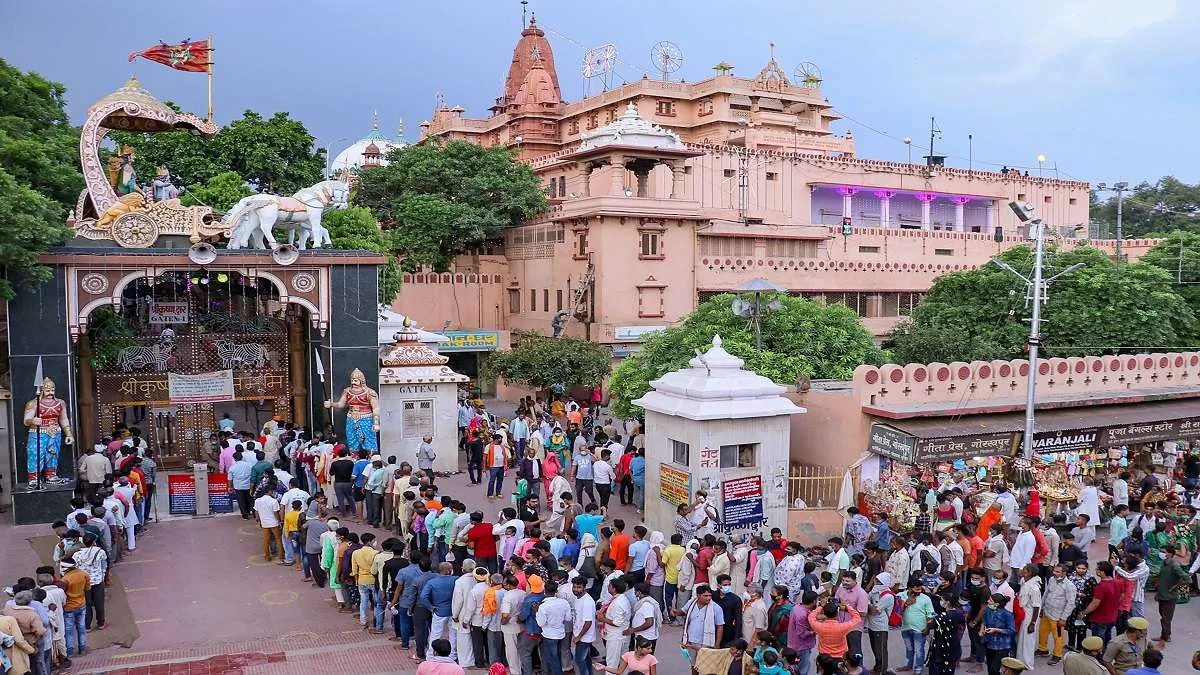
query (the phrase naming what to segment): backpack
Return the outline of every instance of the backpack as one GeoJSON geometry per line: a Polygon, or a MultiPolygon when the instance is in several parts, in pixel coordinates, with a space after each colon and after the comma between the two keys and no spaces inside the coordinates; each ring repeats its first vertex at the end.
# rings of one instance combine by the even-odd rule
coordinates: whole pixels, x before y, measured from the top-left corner
{"type": "Polygon", "coordinates": [[[934,557],[932,553],[927,549],[921,549],[919,558],[921,563],[921,569],[917,572],[923,572],[926,567],[931,564],[938,568],[942,565],[940,559],[934,557]]]}
{"type": "Polygon", "coordinates": [[[902,604],[892,589],[886,589],[879,594],[881,598],[886,595],[890,595],[894,598],[892,610],[888,618],[888,625],[891,627],[898,627],[902,624],[903,612],[902,604]]]}

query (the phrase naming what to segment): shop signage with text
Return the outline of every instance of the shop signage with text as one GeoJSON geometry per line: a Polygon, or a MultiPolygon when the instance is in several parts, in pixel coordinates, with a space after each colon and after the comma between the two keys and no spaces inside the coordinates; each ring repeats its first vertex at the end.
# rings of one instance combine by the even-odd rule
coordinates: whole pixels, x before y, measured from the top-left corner
{"type": "Polygon", "coordinates": [[[920,463],[944,461],[977,456],[1004,455],[1011,454],[1019,434],[1007,432],[973,436],[933,439],[921,439],[916,442],[915,461],[920,463]]]}
{"type": "Polygon", "coordinates": [[[442,333],[450,341],[441,343],[438,348],[439,352],[470,351],[493,351],[499,349],[499,331],[446,331],[442,333]]]}
{"type": "Polygon", "coordinates": [[[1096,441],[1101,432],[1096,428],[1078,430],[1035,432],[1033,438],[1033,449],[1035,453],[1047,453],[1082,450],[1096,447],[1096,441]]]}
{"type": "Polygon", "coordinates": [[[723,514],[722,529],[725,533],[731,533],[737,530],[748,529],[756,531],[766,523],[761,475],[755,475],[723,481],[722,486],[723,514]]]}
{"type": "Polygon", "coordinates": [[[916,442],[916,438],[908,434],[888,426],[876,423],[871,426],[869,452],[905,463],[912,463],[916,442]]]}
{"type": "Polygon", "coordinates": [[[232,368],[208,373],[192,374],[168,373],[168,395],[171,403],[208,403],[234,400],[234,381],[232,368]]]}

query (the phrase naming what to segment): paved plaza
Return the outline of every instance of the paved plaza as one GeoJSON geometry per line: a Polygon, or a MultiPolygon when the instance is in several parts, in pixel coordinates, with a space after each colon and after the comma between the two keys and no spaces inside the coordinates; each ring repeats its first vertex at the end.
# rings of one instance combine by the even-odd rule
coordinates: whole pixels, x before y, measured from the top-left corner
{"type": "MultiPolygon", "coordinates": [[[[299,573],[262,560],[259,527],[232,514],[208,518],[175,517],[152,525],[135,550],[114,568],[109,596],[123,592],[135,622],[133,644],[103,648],[76,660],[71,673],[152,674],[186,673],[273,674],[348,672],[358,675],[415,672],[416,664],[393,642],[366,633],[357,624],[357,613],[338,614],[329,592],[301,582],[299,573]]],[[[30,572],[38,564],[37,555],[27,539],[46,535],[49,527],[4,525],[0,533],[7,545],[0,551],[0,565],[5,583],[30,572]]],[[[1178,607],[1175,638],[1167,649],[1163,675],[1191,673],[1190,655],[1200,644],[1200,601],[1178,607]]],[[[490,515],[502,507],[500,502],[486,500],[484,486],[470,486],[465,473],[441,480],[445,492],[490,515]]],[[[666,628],[658,647],[659,673],[677,675],[685,668],[678,648],[679,628],[666,628]]],[[[890,637],[892,668],[902,664],[903,643],[897,630],[890,637]]],[[[615,506],[612,515],[634,523],[639,519],[630,507],[615,506]]],[[[1061,672],[1061,666],[1049,667],[1039,658],[1036,672],[1061,672]]],[[[1146,604],[1154,627],[1158,617],[1152,602],[1146,604]]],[[[1103,535],[1092,553],[1099,554],[1105,545],[1103,535]]],[[[352,530],[362,532],[366,528],[350,524],[352,530]]]]}

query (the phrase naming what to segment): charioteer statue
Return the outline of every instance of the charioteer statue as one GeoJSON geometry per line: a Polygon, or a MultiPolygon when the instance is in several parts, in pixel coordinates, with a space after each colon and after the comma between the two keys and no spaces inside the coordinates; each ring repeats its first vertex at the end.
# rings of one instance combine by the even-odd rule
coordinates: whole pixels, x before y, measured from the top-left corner
{"type": "Polygon", "coordinates": [[[66,402],[55,396],[55,383],[48,377],[43,379],[39,396],[26,404],[24,411],[24,424],[28,430],[27,447],[27,477],[31,488],[37,488],[39,476],[43,473],[47,484],[62,484],[70,481],[56,476],[63,443],[70,446],[74,441],[67,413],[66,402]]]}
{"type": "Polygon", "coordinates": [[[379,407],[377,392],[366,385],[364,373],[356,368],[350,373],[350,386],[344,389],[337,401],[325,401],[325,408],[347,408],[345,434],[347,448],[352,452],[366,451],[373,452],[378,451],[379,407]]]}

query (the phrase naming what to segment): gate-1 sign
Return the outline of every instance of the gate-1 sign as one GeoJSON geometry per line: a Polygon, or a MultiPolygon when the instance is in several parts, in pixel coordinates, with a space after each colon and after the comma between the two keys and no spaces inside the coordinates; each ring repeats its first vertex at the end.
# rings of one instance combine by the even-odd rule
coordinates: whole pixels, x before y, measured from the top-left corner
{"type": "Polygon", "coordinates": [[[153,301],[149,303],[149,323],[154,324],[185,324],[189,322],[189,306],[187,302],[165,302],[153,301]]]}

